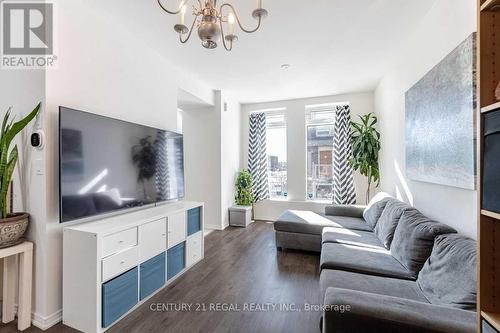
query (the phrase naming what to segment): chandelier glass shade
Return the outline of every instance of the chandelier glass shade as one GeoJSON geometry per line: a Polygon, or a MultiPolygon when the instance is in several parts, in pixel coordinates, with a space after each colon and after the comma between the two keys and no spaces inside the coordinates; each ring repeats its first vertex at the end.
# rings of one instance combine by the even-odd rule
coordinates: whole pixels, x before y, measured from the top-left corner
{"type": "Polygon", "coordinates": [[[257,26],[252,29],[247,29],[241,25],[240,17],[232,4],[224,3],[217,10],[217,0],[181,0],[177,10],[168,10],[161,0],[157,0],[161,9],[170,14],[179,15],[179,22],[174,26],[174,30],[179,34],[180,43],[186,43],[190,38],[194,30],[197,29],[198,37],[200,38],[202,46],[208,49],[215,49],[218,45],[220,39],[224,47],[227,51],[231,51],[234,43],[239,39],[236,33],[236,24],[244,33],[252,33],[257,31],[261,26],[262,20],[269,14],[262,6],[263,0],[257,0],[257,7],[252,13],[253,18],[257,19],[257,26]],[[192,14],[194,16],[190,27],[186,26],[185,18],[188,2],[194,2],[192,14]]]}

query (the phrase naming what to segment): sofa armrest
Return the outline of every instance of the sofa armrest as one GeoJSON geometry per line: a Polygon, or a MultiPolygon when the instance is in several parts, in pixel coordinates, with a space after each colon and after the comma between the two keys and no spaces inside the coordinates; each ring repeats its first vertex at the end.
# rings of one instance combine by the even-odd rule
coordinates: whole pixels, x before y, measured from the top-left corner
{"type": "Polygon", "coordinates": [[[436,305],[394,297],[338,288],[328,288],[325,294],[322,332],[327,333],[331,332],[340,333],[356,332],[360,333],[385,332],[426,333],[441,333],[445,332],[464,333],[473,333],[476,329],[476,312],[436,305]],[[331,305],[343,305],[343,312],[331,305]]]}
{"type": "Polygon", "coordinates": [[[331,205],[325,207],[325,215],[334,216],[339,216],[356,217],[361,218],[363,217],[363,213],[366,206],[356,205],[331,205]]]}

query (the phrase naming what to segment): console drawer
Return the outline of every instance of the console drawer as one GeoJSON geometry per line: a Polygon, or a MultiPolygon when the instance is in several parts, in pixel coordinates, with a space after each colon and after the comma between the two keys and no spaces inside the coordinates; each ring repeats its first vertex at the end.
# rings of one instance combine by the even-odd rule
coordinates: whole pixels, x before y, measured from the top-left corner
{"type": "Polygon", "coordinates": [[[183,242],[167,250],[167,280],[168,280],[175,276],[179,273],[186,267],[185,263],[185,242],[183,242]]]}
{"type": "Polygon", "coordinates": [[[201,207],[198,207],[188,210],[187,215],[187,222],[188,236],[193,234],[201,230],[201,207]]]}
{"type": "Polygon", "coordinates": [[[136,246],[129,249],[119,253],[113,255],[106,258],[102,260],[102,281],[108,280],[138,265],[138,247],[136,246]]]}
{"type": "Polygon", "coordinates": [[[164,285],[166,280],[166,256],[165,252],[160,254],[145,262],[140,264],[140,299],[143,300],[164,285]]]}
{"type": "Polygon", "coordinates": [[[198,233],[191,235],[186,241],[186,266],[188,267],[192,265],[201,259],[202,255],[202,232],[198,232],[198,233]]]}
{"type": "Polygon", "coordinates": [[[138,269],[135,267],[129,271],[107,282],[102,284],[102,311],[101,322],[103,328],[107,327],[118,319],[129,310],[138,303],[138,269]]]}
{"type": "Polygon", "coordinates": [[[176,245],[185,240],[186,236],[186,215],[185,211],[180,213],[174,214],[168,216],[168,249],[176,245]]]}
{"type": "Polygon", "coordinates": [[[143,262],[153,257],[166,250],[167,238],[167,230],[166,219],[163,219],[156,221],[145,224],[139,226],[139,240],[140,262],[143,262]]]}
{"type": "Polygon", "coordinates": [[[137,245],[137,239],[138,241],[137,232],[137,228],[135,227],[120,232],[103,237],[102,242],[102,257],[106,257],[115,253],[121,252],[123,250],[137,245]]]}

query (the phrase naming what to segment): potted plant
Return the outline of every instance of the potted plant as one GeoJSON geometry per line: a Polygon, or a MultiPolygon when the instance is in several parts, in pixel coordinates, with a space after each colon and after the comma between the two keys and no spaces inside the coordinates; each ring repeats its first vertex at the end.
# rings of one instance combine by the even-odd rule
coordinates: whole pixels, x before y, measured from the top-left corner
{"type": "Polygon", "coordinates": [[[236,192],[235,201],[237,206],[230,207],[230,225],[237,226],[243,226],[245,227],[252,222],[252,206],[255,200],[254,199],[253,190],[252,192],[253,180],[251,174],[246,170],[242,170],[238,175],[236,182],[236,192]]]}
{"type": "Polygon", "coordinates": [[[16,144],[9,153],[10,146],[15,136],[25,128],[36,116],[39,112],[41,107],[41,103],[39,103],[32,112],[22,119],[15,123],[11,116],[11,112],[12,108],[9,108],[4,117],[0,134],[0,208],[1,212],[0,225],[0,248],[2,248],[14,245],[22,241],[21,237],[23,236],[28,226],[29,220],[29,214],[24,212],[14,213],[9,211],[10,207],[8,198],[10,185],[15,167],[18,160],[18,149],[16,144]]]}
{"type": "Polygon", "coordinates": [[[381,146],[380,141],[380,133],[376,130],[375,125],[377,122],[377,117],[372,113],[368,114],[359,116],[361,123],[351,122],[351,138],[353,154],[352,158],[349,161],[355,171],[359,171],[362,175],[367,177],[368,185],[366,193],[366,203],[368,203],[370,199],[371,182],[375,182],[375,186],[378,187],[380,180],[380,175],[378,159],[381,146]]]}
{"type": "Polygon", "coordinates": [[[252,191],[253,181],[251,174],[246,170],[242,170],[238,175],[236,182],[236,187],[237,193],[235,199],[237,205],[244,206],[251,206],[254,202],[254,196],[252,191]]]}

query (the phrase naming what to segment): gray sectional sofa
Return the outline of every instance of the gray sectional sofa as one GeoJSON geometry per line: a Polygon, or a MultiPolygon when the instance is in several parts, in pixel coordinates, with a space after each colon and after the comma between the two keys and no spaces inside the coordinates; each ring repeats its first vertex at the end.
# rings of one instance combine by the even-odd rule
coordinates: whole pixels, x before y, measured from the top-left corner
{"type": "Polygon", "coordinates": [[[465,332],[475,332],[476,318],[476,242],[457,233],[453,228],[428,218],[414,208],[383,193],[378,193],[367,207],[355,206],[328,206],[324,214],[299,211],[287,211],[275,222],[276,240],[277,247],[283,249],[288,248],[320,252],[320,286],[324,299],[324,311],[321,325],[323,332],[465,332]]]}

